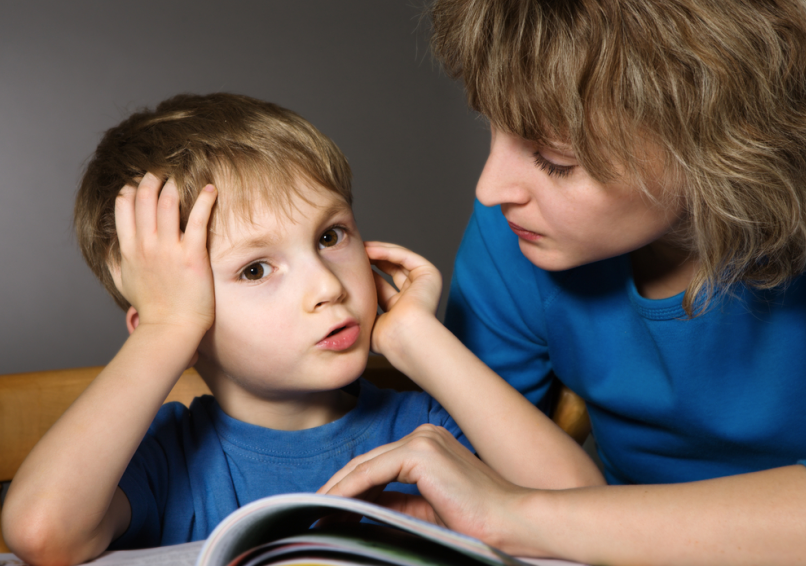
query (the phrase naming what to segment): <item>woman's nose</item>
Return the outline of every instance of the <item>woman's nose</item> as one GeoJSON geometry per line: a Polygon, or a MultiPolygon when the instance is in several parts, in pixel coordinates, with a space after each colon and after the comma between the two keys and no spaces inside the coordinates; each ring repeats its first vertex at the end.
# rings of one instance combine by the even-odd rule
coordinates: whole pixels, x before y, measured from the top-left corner
{"type": "Polygon", "coordinates": [[[527,171],[524,167],[534,166],[532,162],[527,160],[517,142],[518,137],[491,129],[491,139],[490,152],[476,187],[476,197],[484,206],[493,206],[501,204],[523,204],[529,200],[527,171]]]}

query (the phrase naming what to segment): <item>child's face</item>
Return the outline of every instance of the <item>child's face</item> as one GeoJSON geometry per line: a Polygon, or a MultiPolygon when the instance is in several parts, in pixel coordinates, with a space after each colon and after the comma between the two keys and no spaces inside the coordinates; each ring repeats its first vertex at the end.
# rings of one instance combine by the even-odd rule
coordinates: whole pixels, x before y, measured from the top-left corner
{"type": "Polygon", "coordinates": [[[294,195],[291,215],[264,208],[254,211],[252,221],[225,217],[226,228],[211,236],[209,249],[215,288],[215,322],[200,344],[200,363],[208,370],[218,374],[213,380],[228,380],[253,397],[264,399],[282,399],[312,392],[337,389],[351,382],[363,372],[369,351],[371,332],[377,309],[377,297],[371,268],[350,207],[336,194],[319,187],[304,187],[300,190],[315,206],[294,195]]]}
{"type": "MultiPolygon", "coordinates": [[[[492,127],[490,154],[476,188],[476,196],[483,205],[492,206],[499,204],[514,233],[518,236],[521,250],[532,263],[546,270],[563,270],[634,251],[659,240],[673,229],[682,216],[682,206],[678,203],[671,205],[652,202],[638,186],[619,181],[602,184],[595,180],[579,165],[570,150],[546,148],[492,127]]],[[[657,172],[663,167],[658,157],[651,165],[657,172]]]]}

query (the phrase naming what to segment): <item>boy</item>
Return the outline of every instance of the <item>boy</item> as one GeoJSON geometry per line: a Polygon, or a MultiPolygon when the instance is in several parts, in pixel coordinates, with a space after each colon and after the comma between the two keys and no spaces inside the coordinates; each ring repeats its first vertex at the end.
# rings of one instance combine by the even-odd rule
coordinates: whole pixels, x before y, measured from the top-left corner
{"type": "Polygon", "coordinates": [[[522,398],[468,353],[433,317],[441,286],[438,272],[427,261],[397,246],[362,243],[351,211],[350,167],[335,145],[295,113],[245,96],[218,94],[207,96],[182,95],[163,102],[156,110],[137,113],[106,133],[87,169],[76,201],[75,222],[84,257],[125,312],[130,336],[115,358],[29,455],[9,492],[3,519],[10,548],[32,563],[77,562],[96,556],[114,541],[116,547],[156,546],[202,539],[231,511],[260,497],[288,491],[314,491],[354,456],[399,439],[423,423],[447,427],[466,444],[457,422],[482,458],[510,480],[523,485],[565,486],[598,479],[577,447],[522,398]],[[456,423],[427,394],[395,394],[359,381],[357,398],[343,389],[362,374],[371,345],[432,392],[456,418],[456,423]],[[194,364],[214,395],[197,399],[188,410],[176,403],[159,408],[184,368],[194,364]],[[393,277],[400,293],[371,272],[370,259],[393,277]],[[386,313],[376,320],[378,298],[386,313]]]}

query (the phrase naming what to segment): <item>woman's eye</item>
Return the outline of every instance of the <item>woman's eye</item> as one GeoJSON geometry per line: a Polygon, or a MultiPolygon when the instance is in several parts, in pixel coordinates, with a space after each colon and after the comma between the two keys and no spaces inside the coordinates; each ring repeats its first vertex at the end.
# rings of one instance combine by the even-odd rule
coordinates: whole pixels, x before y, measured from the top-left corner
{"type": "Polygon", "coordinates": [[[564,177],[570,174],[574,167],[573,165],[559,165],[548,160],[540,152],[534,152],[534,158],[535,162],[538,167],[543,170],[550,176],[564,177]]]}
{"type": "Polygon", "coordinates": [[[247,280],[254,281],[262,279],[271,273],[272,269],[271,265],[265,262],[256,262],[248,266],[242,271],[241,278],[247,280]]]}
{"type": "Polygon", "coordinates": [[[319,248],[322,249],[334,246],[342,241],[345,236],[345,229],[337,227],[332,227],[327,230],[320,236],[319,243],[319,248]]]}

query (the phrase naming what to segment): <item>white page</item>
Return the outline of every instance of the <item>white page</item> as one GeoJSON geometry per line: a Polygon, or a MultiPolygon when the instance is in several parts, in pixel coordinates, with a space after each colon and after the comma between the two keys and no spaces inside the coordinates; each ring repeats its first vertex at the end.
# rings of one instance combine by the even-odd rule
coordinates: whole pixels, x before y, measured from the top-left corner
{"type": "MultiPolygon", "coordinates": [[[[95,560],[87,564],[94,566],[189,566],[193,566],[200,551],[204,541],[200,541],[173,546],[151,549],[107,552],[95,560]]],[[[545,558],[541,559],[518,557],[522,561],[535,566],[583,566],[573,562],[545,558]]],[[[0,554],[0,566],[27,566],[25,563],[12,554],[0,554]]],[[[339,561],[333,561],[334,564],[345,564],[339,561]]]]}
{"type": "Polygon", "coordinates": [[[586,566],[576,562],[565,561],[567,560],[544,558],[537,558],[517,557],[518,559],[531,565],[538,566],[586,566]]]}
{"type": "MultiPolygon", "coordinates": [[[[194,566],[204,541],[199,541],[177,545],[147,549],[105,552],[99,557],[87,563],[93,566],[194,566]]],[[[24,562],[12,554],[0,554],[0,566],[28,566],[24,562]]]]}

